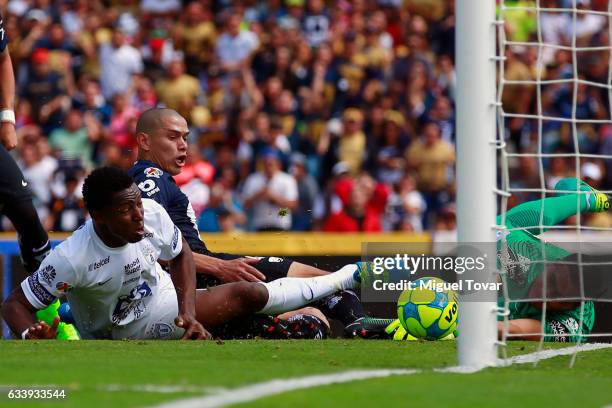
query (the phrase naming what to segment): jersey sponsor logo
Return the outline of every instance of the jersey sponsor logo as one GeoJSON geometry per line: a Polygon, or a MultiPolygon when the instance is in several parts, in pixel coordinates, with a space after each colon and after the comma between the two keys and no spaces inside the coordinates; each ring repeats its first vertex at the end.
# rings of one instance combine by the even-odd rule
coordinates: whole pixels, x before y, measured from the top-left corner
{"type": "Polygon", "coordinates": [[[176,250],[178,244],[179,236],[179,230],[175,225],[174,227],[174,231],[172,241],[172,249],[173,251],[176,250]]]}
{"type": "Polygon", "coordinates": [[[144,236],[142,237],[145,238],[151,238],[153,237],[153,233],[151,232],[145,232],[144,236]]]}
{"type": "Polygon", "coordinates": [[[284,261],[284,259],[279,257],[268,257],[268,262],[273,263],[280,263],[284,261]]]}
{"type": "Polygon", "coordinates": [[[145,245],[142,249],[142,254],[144,255],[145,259],[148,263],[152,264],[156,262],[155,251],[153,247],[149,245],[145,245]]]}
{"type": "Polygon", "coordinates": [[[156,182],[150,179],[147,179],[142,182],[138,184],[139,189],[144,193],[145,193],[147,197],[150,197],[160,191],[159,187],[154,183],[156,182]]]}
{"type": "Polygon", "coordinates": [[[61,293],[65,293],[69,292],[72,288],[72,286],[66,282],[61,281],[56,283],[56,290],[60,292],[61,293]]]}
{"type": "Polygon", "coordinates": [[[56,275],[56,273],[55,269],[52,265],[48,265],[38,271],[39,276],[41,280],[49,286],[51,286],[51,282],[55,279],[56,275]]]}
{"type": "Polygon", "coordinates": [[[112,321],[114,324],[127,323],[141,317],[146,310],[146,308],[143,299],[152,295],[152,291],[146,282],[143,282],[132,289],[128,295],[123,295],[118,298],[117,303],[113,312],[112,321]],[[132,316],[132,319],[127,320],[129,316],[132,316]]]}
{"type": "Polygon", "coordinates": [[[94,270],[98,269],[103,266],[109,264],[110,260],[110,256],[106,256],[108,257],[102,259],[98,261],[96,261],[88,265],[88,271],[90,272],[94,270]]]}
{"type": "Polygon", "coordinates": [[[566,328],[561,322],[556,320],[552,320],[551,322],[550,320],[550,327],[552,332],[555,336],[553,337],[553,341],[556,342],[566,342],[567,340],[567,332],[566,328]]]}
{"type": "Polygon", "coordinates": [[[578,322],[575,318],[571,317],[566,318],[568,319],[562,320],[562,324],[568,329],[571,334],[578,334],[579,332],[579,326],[578,322]]]}
{"type": "Polygon", "coordinates": [[[44,305],[48,305],[55,301],[56,297],[52,294],[39,282],[39,276],[36,272],[28,277],[28,285],[31,291],[38,300],[44,305]]]}
{"type": "Polygon", "coordinates": [[[125,266],[124,267],[124,271],[125,275],[130,275],[141,271],[141,267],[140,260],[141,259],[137,258],[125,266]]]}
{"type": "Polygon", "coordinates": [[[167,337],[174,332],[174,328],[169,324],[160,322],[152,325],[148,331],[148,335],[154,339],[158,339],[167,337]]]}
{"type": "Polygon", "coordinates": [[[145,176],[147,177],[151,177],[158,178],[158,179],[163,175],[163,171],[158,168],[152,167],[147,167],[144,171],[145,176]]]}

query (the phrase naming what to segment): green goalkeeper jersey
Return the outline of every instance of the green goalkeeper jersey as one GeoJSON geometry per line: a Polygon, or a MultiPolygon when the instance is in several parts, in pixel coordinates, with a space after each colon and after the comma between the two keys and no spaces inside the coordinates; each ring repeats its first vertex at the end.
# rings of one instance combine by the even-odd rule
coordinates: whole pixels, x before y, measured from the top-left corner
{"type": "MultiPolygon", "coordinates": [[[[557,246],[543,242],[536,235],[555,225],[572,215],[576,215],[578,204],[582,212],[587,208],[585,195],[570,194],[559,197],[553,197],[524,203],[506,212],[505,225],[510,231],[502,231],[498,234],[499,242],[499,258],[505,269],[507,286],[510,302],[508,320],[527,318],[542,320],[542,310],[533,306],[530,302],[511,301],[527,298],[531,285],[544,270],[545,262],[554,262],[572,254],[557,246]],[[529,228],[530,226],[539,225],[543,227],[529,228]],[[544,217],[540,216],[544,208],[544,217]],[[521,230],[512,228],[527,228],[521,230]]],[[[564,338],[574,342],[578,334],[592,331],[595,314],[592,301],[587,301],[584,305],[568,311],[547,313],[545,321],[545,332],[550,335],[547,339],[564,338]],[[583,310],[582,327],[579,325],[581,312],[583,310]],[[565,333],[566,337],[558,336],[565,333]]],[[[499,306],[503,306],[505,298],[499,297],[498,302],[499,306]]],[[[497,216],[498,225],[502,222],[501,216],[497,216]]],[[[503,320],[503,316],[499,316],[497,320],[503,320]]]]}

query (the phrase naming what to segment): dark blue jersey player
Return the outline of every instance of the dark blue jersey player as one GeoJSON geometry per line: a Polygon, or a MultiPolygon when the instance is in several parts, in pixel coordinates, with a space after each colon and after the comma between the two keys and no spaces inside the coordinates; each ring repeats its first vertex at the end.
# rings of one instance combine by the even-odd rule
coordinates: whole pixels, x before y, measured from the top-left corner
{"type": "MultiPolygon", "coordinates": [[[[136,134],[139,149],[138,160],[129,171],[141,191],[143,197],[154,199],[164,207],[185,238],[194,253],[199,287],[209,286],[227,282],[242,281],[271,281],[285,276],[298,277],[309,277],[327,274],[329,272],[285,258],[277,257],[258,258],[231,254],[211,252],[201,240],[196,225],[195,215],[187,197],[176,184],[172,176],[180,173],[186,161],[188,127],[184,118],[172,109],[154,108],[143,113],[138,120],[136,134]]],[[[357,297],[351,292],[343,292],[329,302],[330,308],[320,305],[325,314],[330,317],[337,318],[347,325],[365,316],[357,297]]]]}

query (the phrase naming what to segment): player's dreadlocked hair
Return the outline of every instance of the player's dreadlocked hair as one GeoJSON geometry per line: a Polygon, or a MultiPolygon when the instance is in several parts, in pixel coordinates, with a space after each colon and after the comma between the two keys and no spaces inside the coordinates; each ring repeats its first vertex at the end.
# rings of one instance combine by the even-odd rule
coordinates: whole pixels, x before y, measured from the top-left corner
{"type": "Polygon", "coordinates": [[[83,191],[83,197],[88,211],[105,209],[112,204],[112,197],[114,193],[127,189],[134,183],[133,179],[124,171],[118,168],[105,166],[96,169],[84,180],[83,191]]]}

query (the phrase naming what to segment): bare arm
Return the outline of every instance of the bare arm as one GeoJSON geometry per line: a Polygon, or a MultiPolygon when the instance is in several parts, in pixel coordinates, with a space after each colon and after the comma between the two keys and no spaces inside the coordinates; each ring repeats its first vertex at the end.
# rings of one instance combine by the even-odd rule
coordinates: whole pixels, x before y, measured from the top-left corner
{"type": "MultiPolygon", "coordinates": [[[[0,110],[14,110],[15,88],[15,81],[11,59],[7,48],[0,55],[0,110]]],[[[13,150],[17,145],[17,136],[15,128],[15,124],[4,120],[0,125],[0,141],[7,150],[13,150]]]]}
{"type": "Polygon", "coordinates": [[[224,260],[212,257],[205,254],[193,253],[197,273],[202,273],[211,275],[217,278],[223,282],[249,281],[253,282],[264,281],[266,277],[252,265],[257,263],[259,259],[253,258],[239,258],[231,260],[224,260]]]}
{"type": "Polygon", "coordinates": [[[27,299],[24,294],[21,286],[17,286],[5,300],[2,305],[2,316],[5,321],[13,332],[18,335],[36,323],[35,314],[37,310],[27,299]]]}
{"type": "MultiPolygon", "coordinates": [[[[533,319],[517,319],[509,321],[508,334],[514,335],[510,338],[513,340],[528,340],[537,341],[541,339],[542,335],[542,325],[540,321],[533,319]]],[[[498,338],[501,338],[504,331],[504,322],[498,322],[498,338]]]]}
{"type": "Polygon", "coordinates": [[[181,252],[176,257],[169,261],[171,276],[177,295],[179,313],[175,321],[177,326],[185,328],[185,332],[182,339],[201,339],[210,338],[211,336],[196,319],[195,308],[196,285],[195,274],[195,266],[192,253],[183,237],[183,243],[181,252]]]}

